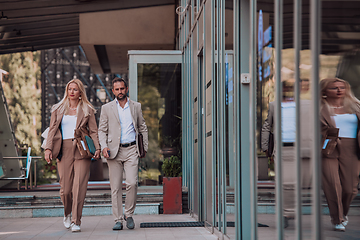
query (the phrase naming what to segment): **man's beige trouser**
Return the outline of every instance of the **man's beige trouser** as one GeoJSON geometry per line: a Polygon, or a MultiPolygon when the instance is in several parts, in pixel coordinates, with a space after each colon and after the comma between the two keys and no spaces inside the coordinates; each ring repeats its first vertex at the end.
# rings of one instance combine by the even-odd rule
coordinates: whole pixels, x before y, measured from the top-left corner
{"type": "Polygon", "coordinates": [[[127,218],[132,216],[134,212],[136,204],[137,194],[138,172],[138,154],[136,149],[136,145],[126,147],[120,147],[117,156],[113,159],[107,159],[109,170],[110,185],[111,189],[112,203],[112,209],[115,222],[122,221],[123,219],[122,194],[123,171],[125,171],[126,178],[125,182],[126,186],[125,211],[125,215],[127,218]]]}

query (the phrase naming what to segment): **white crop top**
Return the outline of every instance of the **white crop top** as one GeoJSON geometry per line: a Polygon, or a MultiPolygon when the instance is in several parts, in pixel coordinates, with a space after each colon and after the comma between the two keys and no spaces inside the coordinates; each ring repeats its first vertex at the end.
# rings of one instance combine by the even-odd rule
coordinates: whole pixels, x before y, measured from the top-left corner
{"type": "Polygon", "coordinates": [[[356,138],[357,133],[358,121],[356,114],[337,114],[333,116],[335,121],[336,127],[339,128],[339,137],[350,138],[356,138]]]}
{"type": "Polygon", "coordinates": [[[62,132],[62,136],[63,140],[68,139],[73,139],[74,137],[74,131],[76,127],[77,116],[75,115],[64,115],[61,124],[62,132]]]}

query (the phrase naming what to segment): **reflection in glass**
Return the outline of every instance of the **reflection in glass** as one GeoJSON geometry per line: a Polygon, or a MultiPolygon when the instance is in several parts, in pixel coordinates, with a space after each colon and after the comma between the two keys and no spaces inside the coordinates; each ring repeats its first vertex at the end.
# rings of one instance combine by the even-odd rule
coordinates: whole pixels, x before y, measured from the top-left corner
{"type": "Polygon", "coordinates": [[[139,160],[139,185],[162,185],[162,174],[161,166],[164,158],[176,155],[181,159],[181,68],[180,64],[138,64],[138,100],[142,105],[143,115],[148,128],[149,138],[149,148],[146,157],[139,160]]]}
{"type": "MultiPolygon", "coordinates": [[[[322,7],[322,19],[321,48],[319,72],[319,79],[338,77],[349,81],[356,95],[360,97],[359,84],[359,74],[360,56],[357,45],[352,43],[357,43],[358,33],[353,31],[356,17],[350,12],[344,13],[343,9],[351,5],[355,12],[356,5],[349,1],[330,2],[322,7]],[[327,17],[331,15],[331,19],[337,19],[337,21],[331,21],[327,17]]],[[[311,122],[302,121],[305,102],[312,101],[311,96],[311,74],[313,70],[309,40],[310,33],[309,16],[309,5],[303,1],[302,8],[301,46],[299,71],[302,82],[300,86],[300,139],[299,148],[302,152],[307,143],[302,140],[307,126],[311,122]]],[[[269,103],[275,100],[275,78],[273,74],[275,66],[273,41],[267,42],[264,36],[264,46],[256,61],[257,66],[263,70],[257,80],[260,84],[258,90],[258,131],[267,116],[269,103]]],[[[310,205],[314,200],[311,194],[311,182],[312,180],[310,158],[304,167],[304,159],[302,159],[301,176],[301,197],[302,224],[301,229],[297,229],[295,220],[289,221],[289,227],[284,230],[286,238],[293,239],[297,231],[302,231],[303,239],[309,239],[315,227],[310,223],[313,212],[310,205]]],[[[283,26],[281,79],[282,83],[293,85],[295,81],[295,62],[294,38],[294,18],[293,6],[284,4],[283,26]]],[[[258,192],[258,216],[259,222],[269,225],[270,229],[277,229],[274,212],[268,210],[275,198],[274,189],[262,187],[258,192]]],[[[275,12],[272,7],[267,8],[263,1],[258,1],[258,11],[263,10],[264,33],[269,26],[274,27],[275,12]]],[[[322,221],[324,237],[333,237],[334,233],[333,228],[329,219],[328,210],[325,206],[322,221]]],[[[275,236],[275,230],[270,234],[265,229],[259,228],[259,239],[268,239],[275,236]]],[[[272,180],[275,173],[273,169],[273,159],[269,168],[268,180],[272,180]]],[[[283,160],[283,181],[289,169],[284,169],[287,162],[283,160]]],[[[284,94],[287,99],[294,98],[293,90],[284,94]]],[[[261,172],[260,161],[264,154],[259,151],[259,181],[261,172]]],[[[279,36],[272,30],[274,40],[279,36]]],[[[258,139],[260,144],[261,137],[260,132],[258,132],[258,139]]],[[[274,1],[268,1],[267,4],[274,4],[274,1]]],[[[291,168],[291,173],[295,174],[295,170],[291,168]]],[[[286,151],[283,146],[283,157],[286,151]]],[[[285,188],[284,199],[287,196],[285,188]]],[[[266,183],[258,181],[261,185],[266,183]]],[[[322,203],[326,206],[324,198],[322,203]]],[[[284,201],[284,209],[287,202],[284,201]]],[[[296,198],[292,195],[291,200],[296,198]]]]}

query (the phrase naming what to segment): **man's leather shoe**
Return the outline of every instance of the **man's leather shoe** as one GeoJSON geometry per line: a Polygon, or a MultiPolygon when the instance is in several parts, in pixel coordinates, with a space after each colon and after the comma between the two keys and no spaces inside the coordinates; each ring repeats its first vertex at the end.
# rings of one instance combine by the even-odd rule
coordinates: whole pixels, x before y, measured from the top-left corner
{"type": "Polygon", "coordinates": [[[128,229],[134,229],[135,225],[134,221],[132,217],[127,217],[129,218],[125,218],[126,222],[126,225],[128,229]]]}
{"type": "Polygon", "coordinates": [[[113,228],[113,230],[122,230],[123,229],[123,225],[122,222],[116,222],[113,228]]]}

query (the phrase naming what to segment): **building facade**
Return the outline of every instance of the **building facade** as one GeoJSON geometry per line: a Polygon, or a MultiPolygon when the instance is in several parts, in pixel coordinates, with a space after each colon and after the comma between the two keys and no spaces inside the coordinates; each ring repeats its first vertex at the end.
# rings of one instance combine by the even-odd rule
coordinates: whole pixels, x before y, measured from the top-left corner
{"type": "MultiPolygon", "coordinates": [[[[182,109],[183,185],[188,187],[190,212],[200,221],[204,221],[207,228],[224,239],[284,239],[285,235],[295,239],[325,239],[322,214],[328,214],[321,190],[321,175],[319,117],[319,80],[329,77],[338,77],[349,81],[356,95],[358,83],[357,74],[351,71],[357,63],[358,47],[356,43],[360,37],[355,29],[358,25],[355,12],[345,10],[351,6],[357,9],[360,5],[350,1],[261,1],[233,1],[221,0],[213,1],[197,0],[192,1],[182,0],[176,10],[178,21],[177,49],[181,51],[182,62],[182,109]],[[274,195],[273,204],[264,204],[261,186],[269,181],[259,181],[262,170],[264,155],[260,147],[262,125],[267,115],[269,102],[275,101],[275,109],[279,109],[286,90],[287,97],[295,102],[296,119],[300,119],[300,100],[310,100],[310,116],[306,125],[313,130],[310,137],[312,142],[310,164],[306,167],[301,167],[299,153],[301,148],[300,137],[302,130],[298,120],[296,124],[295,151],[295,167],[286,169],[286,163],[275,160],[274,195]],[[288,221],[283,217],[286,206],[284,180],[288,174],[293,175],[296,180],[293,185],[294,191],[291,197],[294,207],[294,218],[292,230],[287,229],[288,221]],[[276,231],[273,236],[259,235],[258,223],[262,223],[264,213],[273,213],[271,222],[276,223],[276,231]],[[311,183],[309,188],[303,189],[301,175],[312,170],[313,174],[306,180],[311,183]],[[293,88],[289,92],[285,84],[290,84],[293,88]]],[[[279,120],[275,128],[275,142],[281,142],[282,127],[279,120]]],[[[280,144],[274,147],[280,160],[284,149],[280,144]]],[[[275,117],[281,119],[282,113],[276,110],[275,117]]],[[[269,168],[269,175],[274,173],[269,168]]]]}
{"type": "MultiPolygon", "coordinates": [[[[25,11],[10,4],[5,6],[2,18],[17,18],[15,23],[1,23],[1,27],[12,24],[0,38],[1,53],[45,49],[49,46],[66,46],[81,45],[94,74],[128,72],[131,99],[141,101],[150,136],[149,153],[146,159],[140,162],[139,177],[140,185],[161,185],[161,162],[167,156],[178,154],[182,160],[183,187],[188,191],[188,208],[196,220],[205,222],[205,227],[222,239],[325,239],[323,215],[327,215],[328,211],[323,200],[320,180],[321,174],[319,116],[319,80],[328,77],[339,77],[349,81],[356,96],[360,96],[358,76],[360,31],[359,1],[309,0],[194,0],[115,1],[110,2],[68,0],[77,7],[63,6],[57,1],[47,2],[47,6],[29,4],[28,8],[35,11],[25,11]],[[262,136],[261,129],[271,101],[279,110],[284,96],[295,101],[296,138],[292,143],[295,149],[295,167],[284,170],[284,162],[266,158],[260,147],[262,136]],[[313,129],[311,136],[312,146],[309,168],[301,168],[299,152],[301,129],[299,121],[300,100],[310,100],[309,117],[306,124],[313,129]],[[294,218],[289,229],[283,216],[285,207],[283,177],[290,174],[296,179],[292,185],[293,194],[294,218]],[[23,36],[28,32],[15,30],[21,27],[21,20],[42,21],[35,42],[31,35],[23,36]],[[67,35],[61,39],[55,34],[41,35],[48,26],[50,16],[53,25],[62,23],[61,30],[67,35]],[[312,171],[310,188],[303,189],[300,176],[307,171],[312,171]],[[271,224],[277,231],[262,233],[259,223],[271,224]],[[75,24],[76,31],[71,30],[75,26],[65,26],[65,20],[75,24]],[[54,15],[46,16],[47,11],[54,15]]],[[[275,127],[275,142],[282,142],[282,126],[278,120],[275,127]]],[[[279,160],[285,151],[279,143],[275,148],[279,160]]],[[[45,85],[47,94],[52,94],[54,84],[45,85]]],[[[275,109],[275,117],[281,120],[282,112],[275,109]]],[[[57,80],[57,70],[52,68],[53,80],[57,80]]],[[[56,54],[49,51],[47,61],[51,60],[56,54]]],[[[71,50],[66,56],[76,58],[71,50]]],[[[96,94],[91,97],[95,103],[97,98],[96,94]]]]}

